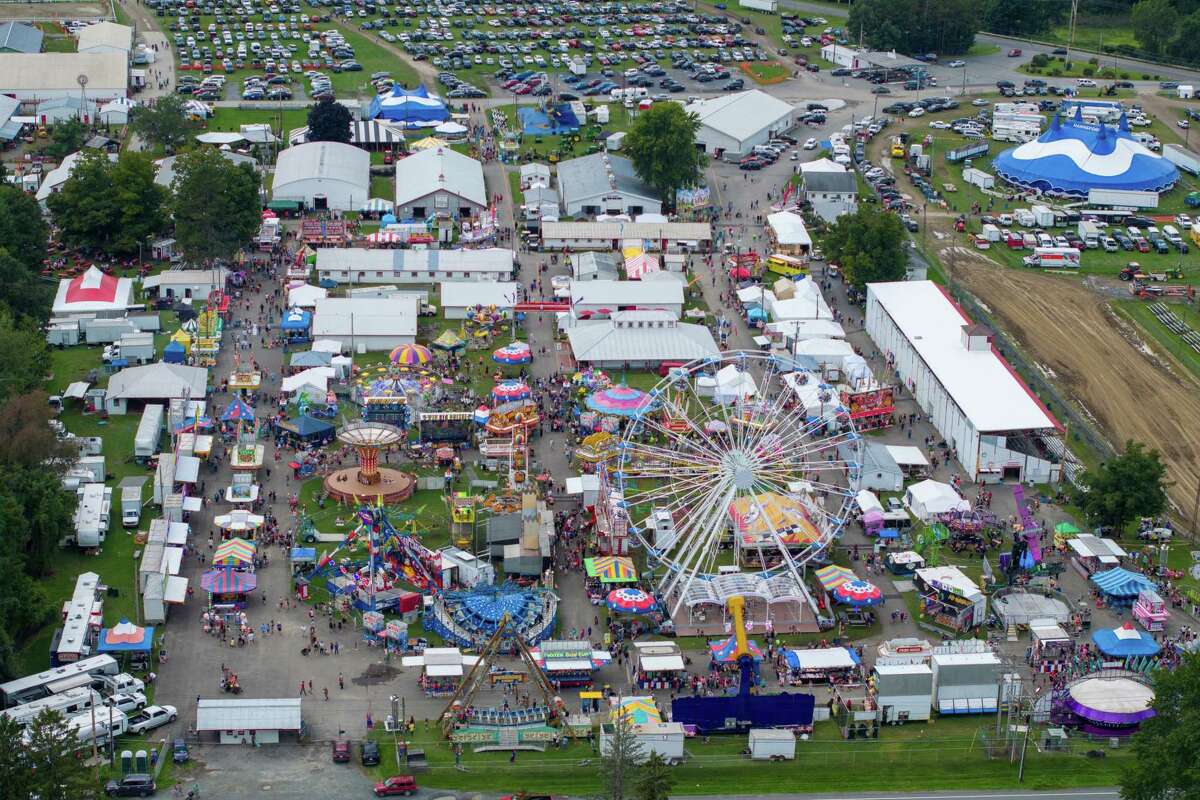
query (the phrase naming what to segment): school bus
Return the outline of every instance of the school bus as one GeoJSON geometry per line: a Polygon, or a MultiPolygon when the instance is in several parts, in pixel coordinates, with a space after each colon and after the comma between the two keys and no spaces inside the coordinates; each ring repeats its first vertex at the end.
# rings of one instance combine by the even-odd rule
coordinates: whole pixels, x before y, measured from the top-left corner
{"type": "Polygon", "coordinates": [[[780,275],[789,277],[799,275],[809,275],[809,268],[807,262],[799,258],[779,253],[769,255],[765,267],[770,271],[780,275]]]}

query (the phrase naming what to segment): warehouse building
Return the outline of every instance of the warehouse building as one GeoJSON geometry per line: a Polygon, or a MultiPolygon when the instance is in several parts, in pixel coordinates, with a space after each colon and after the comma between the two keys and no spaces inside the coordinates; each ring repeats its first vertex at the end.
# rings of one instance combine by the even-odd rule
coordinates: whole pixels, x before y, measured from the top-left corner
{"type": "Polygon", "coordinates": [[[306,209],[350,211],[356,210],[370,198],[370,154],[366,151],[348,144],[321,141],[289,147],[280,152],[276,162],[272,196],[274,200],[296,201],[303,204],[306,209]]]}
{"type": "Polygon", "coordinates": [[[318,250],[316,266],[319,278],[354,284],[425,284],[458,281],[508,281],[513,277],[515,253],[506,248],[491,248],[472,250],[402,250],[351,248],[323,248],[318,250]]]}
{"type": "Polygon", "coordinates": [[[795,125],[795,107],[758,89],[745,91],[696,101],[687,105],[684,110],[696,116],[700,123],[696,138],[697,145],[702,145],[710,156],[730,160],[739,158],[751,152],[754,146],[766,144],[773,135],[786,132],[795,125]]]}
{"type": "Polygon", "coordinates": [[[396,191],[394,212],[398,219],[425,219],[431,217],[456,218],[476,216],[488,206],[482,163],[447,147],[425,149],[398,161],[396,165],[396,191]]]}
{"type": "Polygon", "coordinates": [[[650,310],[668,312],[675,319],[679,319],[682,313],[684,295],[682,282],[669,277],[661,280],[635,281],[597,280],[572,281],[570,288],[570,302],[572,313],[580,319],[609,317],[621,311],[650,310]]]}
{"type": "Polygon", "coordinates": [[[708,223],[684,222],[629,222],[615,221],[593,222],[571,222],[543,221],[541,225],[542,247],[546,250],[581,250],[612,251],[620,250],[625,240],[638,240],[651,250],[666,252],[670,250],[707,250],[712,240],[712,226],[708,223]]]}
{"type": "Polygon", "coordinates": [[[464,319],[478,308],[491,308],[507,317],[520,297],[519,283],[506,281],[454,281],[442,283],[440,289],[440,299],[444,319],[464,319]]]}
{"type": "Polygon", "coordinates": [[[573,359],[578,363],[604,369],[657,369],[666,362],[682,364],[698,359],[719,357],[720,350],[707,326],[680,322],[669,313],[660,311],[627,311],[614,314],[610,320],[577,320],[566,331],[573,359]]]}
{"type": "Polygon", "coordinates": [[[118,53],[55,53],[0,53],[0,92],[30,104],[61,97],[83,98],[94,103],[101,104],[128,94],[129,73],[126,55],[118,53]],[[78,82],[79,75],[87,75],[87,85],[81,88],[78,82]]]}
{"type": "MultiPolygon", "coordinates": [[[[168,188],[172,186],[175,176],[174,168],[177,156],[169,156],[155,162],[156,168],[155,183],[168,188]]],[[[250,156],[226,150],[218,150],[224,158],[234,164],[247,164],[257,170],[258,164],[257,160],[250,156]]]]}
{"type": "Polygon", "coordinates": [[[656,192],[638,177],[630,159],[601,152],[561,162],[558,166],[558,193],[566,215],[591,217],[604,214],[625,214],[631,217],[646,213],[661,214],[661,204],[656,192]]]}
{"type": "Polygon", "coordinates": [[[0,53],[39,53],[42,47],[43,39],[42,31],[31,25],[20,22],[8,22],[0,25],[0,53]]]}
{"type": "Polygon", "coordinates": [[[1054,483],[1062,478],[1061,456],[1065,451],[1059,437],[1060,425],[994,347],[989,329],[971,322],[939,286],[927,280],[867,284],[866,330],[892,367],[895,379],[902,382],[953,451],[972,481],[993,483],[1003,481],[1054,483]]]}

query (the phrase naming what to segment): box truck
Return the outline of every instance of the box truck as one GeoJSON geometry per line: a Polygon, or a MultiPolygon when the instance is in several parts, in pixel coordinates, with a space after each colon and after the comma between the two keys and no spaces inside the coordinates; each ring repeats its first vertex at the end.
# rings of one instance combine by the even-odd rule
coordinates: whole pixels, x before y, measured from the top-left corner
{"type": "Polygon", "coordinates": [[[740,7],[771,13],[776,13],[778,9],[778,0],[740,0],[740,7]]]}
{"type": "Polygon", "coordinates": [[[161,404],[146,404],[135,435],[134,450],[135,459],[143,462],[157,453],[159,440],[164,427],[165,415],[165,407],[161,404]]]}
{"type": "Polygon", "coordinates": [[[121,490],[121,505],[122,525],[126,528],[136,528],[140,521],[142,502],[141,490],[140,486],[123,486],[121,490]]]}
{"type": "Polygon", "coordinates": [[[1200,157],[1184,147],[1176,144],[1163,144],[1162,157],[1180,169],[1193,175],[1200,175],[1200,157]]]}
{"type": "Polygon", "coordinates": [[[1054,227],[1055,221],[1055,216],[1049,207],[1042,205],[1035,205],[1030,209],[1034,218],[1034,224],[1039,227],[1044,228],[1054,227]]]}
{"type": "Polygon", "coordinates": [[[1037,267],[1047,269],[1079,269],[1081,262],[1080,252],[1077,248],[1069,247],[1036,247],[1032,255],[1023,258],[1024,265],[1030,267],[1037,267]]]}

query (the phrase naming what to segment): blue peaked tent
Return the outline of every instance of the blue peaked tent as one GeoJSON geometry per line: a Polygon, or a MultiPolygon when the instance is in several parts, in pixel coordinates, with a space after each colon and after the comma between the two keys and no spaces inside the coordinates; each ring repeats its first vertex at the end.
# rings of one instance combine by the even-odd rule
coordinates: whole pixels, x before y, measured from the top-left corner
{"type": "Polygon", "coordinates": [[[290,309],[281,317],[280,328],[285,331],[292,332],[307,331],[311,325],[312,318],[310,312],[294,309],[290,309]]]}
{"type": "Polygon", "coordinates": [[[185,362],[186,354],[186,350],[182,344],[177,341],[171,341],[164,347],[162,360],[166,363],[181,364],[185,362]]]}
{"type": "Polygon", "coordinates": [[[225,422],[248,421],[253,421],[255,416],[254,410],[239,398],[234,400],[226,409],[220,419],[225,422]]]}
{"type": "Polygon", "coordinates": [[[410,91],[397,84],[392,91],[376,96],[369,107],[368,118],[380,118],[401,124],[406,128],[432,127],[450,118],[450,112],[440,97],[430,94],[422,85],[410,91]]]}
{"type": "Polygon", "coordinates": [[[1090,579],[1105,595],[1111,598],[1136,598],[1142,590],[1156,590],[1154,583],[1143,575],[1119,567],[1093,574],[1090,579]]]}
{"type": "Polygon", "coordinates": [[[1093,632],[1092,639],[1103,654],[1113,658],[1125,658],[1157,655],[1161,648],[1150,635],[1136,629],[1129,622],[1117,629],[1101,629],[1093,632]]]}

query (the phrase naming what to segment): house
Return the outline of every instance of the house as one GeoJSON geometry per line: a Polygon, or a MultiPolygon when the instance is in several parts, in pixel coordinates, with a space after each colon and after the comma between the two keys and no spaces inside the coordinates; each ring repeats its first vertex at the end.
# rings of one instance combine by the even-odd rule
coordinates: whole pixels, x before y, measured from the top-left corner
{"type": "Polygon", "coordinates": [[[77,52],[82,53],[113,53],[120,54],[128,60],[129,55],[133,48],[134,32],[132,27],[107,21],[103,21],[87,25],[79,29],[77,52]]]}
{"type": "Polygon", "coordinates": [[[731,160],[739,158],[751,152],[755,146],[766,144],[776,134],[785,132],[795,126],[795,108],[790,104],[758,89],[754,89],[695,101],[685,106],[685,110],[700,122],[695,141],[711,156],[731,160]]]}
{"type": "Polygon", "coordinates": [[[284,149],[279,153],[276,163],[272,193],[272,199],[299,202],[307,209],[322,210],[356,211],[370,196],[370,154],[365,150],[343,143],[322,141],[298,145],[284,149]]]}
{"type": "Polygon", "coordinates": [[[126,311],[133,303],[133,287],[131,279],[117,277],[104,272],[93,265],[80,275],[73,278],[60,280],[52,310],[53,316],[83,315],[108,318],[125,316],[126,311]]]}
{"type": "Polygon", "coordinates": [[[857,209],[857,183],[854,174],[845,170],[841,172],[825,171],[812,171],[804,173],[801,194],[802,199],[810,204],[817,215],[827,222],[832,222],[844,214],[853,214],[857,209]]]}
{"type": "Polygon", "coordinates": [[[489,248],[470,250],[397,250],[353,248],[318,248],[316,267],[319,279],[356,284],[426,284],[456,281],[508,281],[513,277],[515,252],[504,248],[489,248]]]}
{"type": "Polygon", "coordinates": [[[223,267],[205,270],[168,270],[144,279],[142,285],[147,291],[156,293],[158,297],[169,298],[189,298],[206,299],[215,291],[223,288],[229,271],[223,267]]]}
{"type": "Polygon", "coordinates": [[[788,211],[780,211],[767,216],[768,230],[768,235],[776,252],[799,257],[807,256],[812,247],[812,241],[802,218],[799,214],[788,211]]]}
{"type": "Polygon", "coordinates": [[[684,297],[682,284],[675,278],[666,278],[661,280],[641,281],[594,280],[586,281],[572,281],[570,288],[570,301],[573,314],[580,319],[608,317],[619,311],[634,310],[655,310],[668,312],[675,320],[681,316],[684,297]]]}
{"type": "Polygon", "coordinates": [[[506,316],[511,312],[520,295],[520,286],[517,282],[497,281],[493,282],[469,281],[454,281],[441,283],[441,305],[444,317],[448,319],[464,319],[478,307],[488,308],[493,306],[496,311],[506,316]]]}
{"type": "Polygon", "coordinates": [[[398,161],[395,168],[396,188],[394,212],[398,219],[425,219],[432,216],[455,218],[476,216],[488,206],[482,163],[445,146],[423,150],[398,161]]]}
{"type": "Polygon", "coordinates": [[[129,411],[131,402],[139,405],[149,402],[160,402],[181,399],[199,400],[204,398],[207,390],[208,372],[206,368],[160,362],[152,364],[122,369],[110,378],[105,399],[105,408],[111,414],[124,414],[129,411]]]}
{"type": "Polygon", "coordinates": [[[549,187],[551,183],[551,171],[549,165],[534,162],[520,165],[520,187],[523,192],[535,186],[549,187]]]}
{"type": "Polygon", "coordinates": [[[615,254],[590,251],[575,253],[570,255],[573,279],[579,281],[593,281],[597,280],[616,281],[619,277],[619,260],[615,254]]]}
{"type": "Polygon", "coordinates": [[[891,454],[887,446],[881,442],[868,439],[862,453],[861,477],[860,488],[874,492],[902,492],[904,488],[904,473],[891,454]]]}
{"type": "Polygon", "coordinates": [[[312,337],[341,339],[354,353],[390,350],[400,345],[414,343],[416,338],[419,307],[417,299],[410,295],[399,295],[388,298],[323,298],[316,301],[312,325],[312,337]]]}
{"type": "MultiPolygon", "coordinates": [[[[172,186],[175,176],[174,166],[177,156],[169,156],[155,161],[156,167],[155,183],[168,188],[172,186]]],[[[258,166],[257,160],[253,157],[230,151],[223,150],[218,152],[227,160],[234,164],[246,164],[257,170],[258,166]]]]}
{"type": "Polygon", "coordinates": [[[576,320],[566,331],[573,358],[579,363],[605,369],[654,369],[666,362],[686,363],[698,359],[718,357],[721,352],[707,326],[679,322],[669,314],[661,311],[632,311],[618,313],[608,320],[576,320]]]}
{"type": "Polygon", "coordinates": [[[60,97],[84,98],[94,103],[103,103],[128,94],[129,74],[126,54],[113,52],[89,53],[0,53],[0,94],[6,94],[23,101],[43,101],[60,97]],[[88,75],[87,86],[80,87],[78,80],[79,75],[88,75]]]}
{"type": "Polygon", "coordinates": [[[41,30],[31,25],[21,22],[6,22],[0,26],[0,53],[41,53],[43,41],[43,34],[41,30]]]}
{"type": "Polygon", "coordinates": [[[558,192],[562,207],[567,215],[592,217],[605,214],[625,214],[634,216],[645,213],[661,213],[661,203],[656,192],[638,177],[630,159],[601,152],[561,162],[558,166],[558,192]]]}
{"type": "Polygon", "coordinates": [[[990,330],[971,322],[941,288],[928,280],[867,284],[865,330],[882,353],[889,353],[897,384],[902,383],[955,454],[972,482],[1020,481],[1053,484],[1062,478],[1060,424],[993,346],[990,330]]]}

